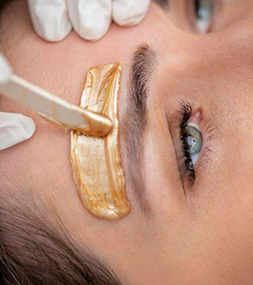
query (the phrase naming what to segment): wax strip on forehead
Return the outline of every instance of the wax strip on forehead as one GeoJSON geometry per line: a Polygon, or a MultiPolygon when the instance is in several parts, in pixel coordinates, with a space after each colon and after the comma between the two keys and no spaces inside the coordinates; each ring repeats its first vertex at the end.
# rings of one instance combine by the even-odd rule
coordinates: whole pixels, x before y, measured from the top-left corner
{"type": "Polygon", "coordinates": [[[75,131],[71,131],[71,143],[70,156],[74,178],[80,198],[83,204],[88,211],[97,217],[108,219],[118,219],[127,215],[130,211],[130,205],[127,199],[125,189],[125,179],[123,170],[121,166],[121,161],[119,147],[119,133],[118,106],[121,70],[120,63],[114,64],[100,65],[90,69],[86,77],[85,85],[81,100],[81,107],[106,115],[113,121],[114,127],[107,137],[102,138],[88,137],[75,131]]]}

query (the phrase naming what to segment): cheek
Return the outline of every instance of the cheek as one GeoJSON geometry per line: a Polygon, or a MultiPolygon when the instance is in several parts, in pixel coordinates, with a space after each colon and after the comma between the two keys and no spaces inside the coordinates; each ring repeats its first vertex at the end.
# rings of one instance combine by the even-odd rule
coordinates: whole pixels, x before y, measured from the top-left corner
{"type": "Polygon", "coordinates": [[[239,200],[234,197],[226,206],[222,208],[224,203],[217,204],[216,211],[212,218],[208,228],[208,235],[207,240],[210,240],[209,249],[213,248],[212,254],[217,261],[220,260],[219,263],[223,263],[223,269],[228,270],[233,272],[231,278],[237,271],[239,277],[244,271],[247,276],[251,270],[249,267],[253,257],[253,245],[252,241],[253,227],[252,216],[253,212],[249,204],[252,204],[252,196],[247,202],[247,198],[239,200]]]}
{"type": "MultiPolygon", "coordinates": [[[[253,156],[252,147],[248,149],[247,144],[244,144],[243,151],[241,142],[236,149],[234,144],[224,152],[225,160],[220,161],[216,168],[218,172],[212,179],[203,185],[199,199],[196,218],[194,220],[193,240],[195,245],[195,258],[203,259],[203,265],[214,271],[216,276],[222,276],[229,280],[228,284],[241,284],[242,281],[237,278],[251,274],[250,265],[253,259],[253,245],[252,241],[253,229],[253,194],[252,190],[253,180],[251,164],[253,156]]],[[[215,155],[218,155],[216,151],[215,155]]]]}

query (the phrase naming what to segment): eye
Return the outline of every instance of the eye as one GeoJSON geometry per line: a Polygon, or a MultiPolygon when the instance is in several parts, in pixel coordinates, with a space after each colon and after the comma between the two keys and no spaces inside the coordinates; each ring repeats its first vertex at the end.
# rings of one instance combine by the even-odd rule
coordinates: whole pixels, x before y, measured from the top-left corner
{"type": "Polygon", "coordinates": [[[191,184],[193,185],[196,179],[195,165],[202,147],[202,135],[198,128],[193,122],[189,123],[189,120],[194,118],[200,113],[196,112],[194,117],[192,114],[192,109],[191,105],[187,102],[182,102],[181,105],[181,111],[180,109],[181,118],[179,126],[179,136],[181,143],[181,149],[182,149],[184,165],[190,179],[191,184]]]}
{"type": "Polygon", "coordinates": [[[210,26],[213,13],[213,1],[209,0],[194,0],[195,6],[195,16],[196,20],[195,24],[199,34],[205,34],[207,33],[210,26]]]}
{"type": "Polygon", "coordinates": [[[186,141],[188,145],[188,149],[193,165],[195,165],[197,161],[202,148],[203,140],[202,135],[199,129],[196,127],[190,124],[188,124],[186,128],[187,130],[187,134],[186,141]]]}
{"type": "Polygon", "coordinates": [[[204,115],[203,111],[202,106],[194,107],[194,112],[190,103],[186,101],[181,101],[180,104],[179,115],[181,116],[175,121],[179,122],[178,126],[174,134],[172,127],[172,135],[174,139],[175,152],[177,157],[178,165],[179,172],[183,187],[186,188],[193,186],[198,179],[199,174],[200,175],[204,165],[208,162],[210,153],[211,153],[213,148],[211,142],[215,136],[215,127],[210,124],[208,120],[204,119],[204,115]]]}

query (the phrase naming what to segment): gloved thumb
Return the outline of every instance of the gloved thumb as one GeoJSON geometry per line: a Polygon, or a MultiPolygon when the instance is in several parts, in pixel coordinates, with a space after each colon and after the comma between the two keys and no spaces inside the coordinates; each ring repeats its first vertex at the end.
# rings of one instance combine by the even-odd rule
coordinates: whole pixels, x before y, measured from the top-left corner
{"type": "Polygon", "coordinates": [[[113,2],[113,9],[112,14],[114,22],[121,26],[130,26],[135,25],[141,22],[147,13],[149,5],[150,5],[150,0],[116,0],[114,1],[113,2]]]}
{"type": "Polygon", "coordinates": [[[23,115],[19,114],[13,113],[0,112],[0,150],[2,150],[8,148],[26,140],[30,138],[34,134],[35,130],[35,125],[32,119],[23,115]]]}
{"type": "MultiPolygon", "coordinates": [[[[35,131],[35,125],[32,119],[27,117],[20,114],[0,112],[0,150],[8,148],[28,139],[32,136],[35,131]]],[[[4,57],[0,52],[0,84],[3,84],[9,80],[12,74],[12,70],[10,66],[4,57]]]]}
{"type": "Polygon", "coordinates": [[[10,66],[7,61],[1,53],[0,54],[0,84],[7,82],[10,78],[12,74],[12,70],[10,66]]]}

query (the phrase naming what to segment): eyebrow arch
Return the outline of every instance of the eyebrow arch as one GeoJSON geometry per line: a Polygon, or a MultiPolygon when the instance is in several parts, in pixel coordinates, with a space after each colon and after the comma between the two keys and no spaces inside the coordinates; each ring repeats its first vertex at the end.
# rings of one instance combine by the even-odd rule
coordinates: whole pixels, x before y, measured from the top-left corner
{"type": "Polygon", "coordinates": [[[146,122],[147,101],[149,94],[150,84],[157,62],[156,55],[153,49],[148,44],[144,44],[138,47],[134,54],[130,75],[130,79],[127,102],[127,107],[123,119],[123,138],[124,136],[123,143],[125,147],[127,155],[126,170],[126,179],[128,184],[132,187],[137,199],[138,203],[143,211],[147,213],[147,200],[144,193],[145,183],[142,174],[143,143],[143,135],[145,130],[146,122]]]}

